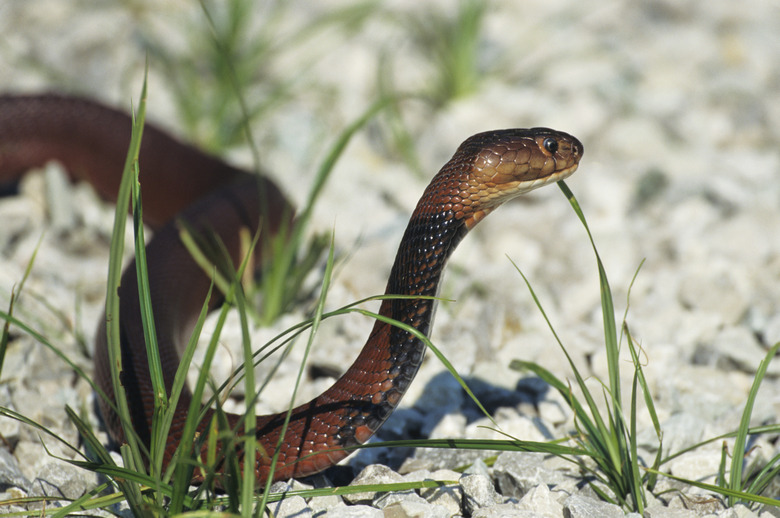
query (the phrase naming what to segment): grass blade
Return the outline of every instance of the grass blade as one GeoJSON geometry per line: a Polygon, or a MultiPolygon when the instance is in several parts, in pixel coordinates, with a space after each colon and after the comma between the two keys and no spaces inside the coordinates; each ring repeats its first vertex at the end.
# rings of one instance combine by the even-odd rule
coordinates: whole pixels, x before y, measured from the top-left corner
{"type": "Polygon", "coordinates": [[[157,339],[157,334],[154,319],[154,314],[151,301],[151,291],[148,279],[148,272],[146,256],[146,244],[143,225],[143,213],[141,195],[141,186],[139,180],[139,165],[137,161],[133,163],[133,177],[131,195],[135,240],[135,263],[137,278],[139,302],[147,359],[154,397],[154,415],[152,419],[152,428],[149,466],[152,477],[160,477],[162,473],[162,465],[169,428],[162,426],[166,421],[164,416],[168,409],[169,402],[164,380],[157,339]]]}
{"type": "Polygon", "coordinates": [[[318,169],[304,205],[291,229],[283,229],[270,245],[274,251],[272,262],[262,274],[261,287],[263,295],[263,322],[271,322],[289,306],[306,272],[301,272],[296,275],[292,274],[296,267],[296,258],[301,248],[315,205],[337,162],[353,137],[360,130],[378,113],[390,104],[390,99],[382,98],[375,102],[360,116],[344,129],[330,148],[318,169]]]}
{"type": "MultiPolygon", "coordinates": [[[[170,429],[178,404],[180,396],[185,388],[188,373],[204,323],[208,314],[208,302],[211,297],[213,289],[213,283],[209,289],[189,341],[183,352],[175,375],[170,397],[168,411],[164,416],[165,421],[161,427],[163,429],[170,429]]],[[[176,470],[173,479],[173,495],[169,509],[172,514],[181,513],[194,469],[193,463],[173,462],[171,467],[176,466],[176,470]]],[[[190,429],[185,425],[183,435],[190,436],[194,435],[194,429],[190,429]]],[[[179,452],[188,451],[180,447],[179,452]]]]}
{"type": "Polygon", "coordinates": [[[117,198],[114,224],[110,249],[105,315],[108,353],[111,367],[111,375],[118,415],[125,430],[128,447],[136,459],[142,459],[141,449],[132,428],[129,409],[124,388],[120,380],[121,366],[121,346],[119,313],[119,297],[117,292],[122,274],[125,227],[130,202],[133,179],[133,169],[138,160],[145,116],[147,85],[145,76],[137,113],[133,118],[131,139],[117,198]]]}
{"type": "MultiPolygon", "coordinates": [[[[13,315],[14,304],[16,299],[21,295],[25,283],[31,273],[34,262],[43,239],[43,233],[39,239],[28,262],[23,275],[17,287],[13,289],[9,298],[8,315],[13,315]]],[[[9,333],[10,321],[6,319],[0,337],[0,379],[2,379],[2,374],[3,366],[9,340],[9,333]]]]}
{"type": "MultiPolygon", "coordinates": [[[[743,487],[743,482],[742,477],[745,449],[749,432],[749,426],[752,412],[759,389],[767,370],[769,364],[776,355],[780,349],[780,341],[769,349],[757,368],[751,388],[747,398],[735,439],[734,450],[731,462],[728,489],[739,493],[743,487]]],[[[729,505],[733,506],[739,501],[736,495],[729,495],[729,505]]]]}
{"type": "Polygon", "coordinates": [[[278,443],[273,454],[269,475],[266,481],[265,489],[259,507],[260,514],[265,511],[272,482],[273,475],[276,465],[291,417],[298,389],[304,374],[308,357],[316,334],[323,316],[325,303],[332,275],[334,260],[334,243],[331,241],[326,269],[324,274],[319,298],[311,324],[308,341],[303,356],[291,397],[289,407],[282,426],[278,443]]]}

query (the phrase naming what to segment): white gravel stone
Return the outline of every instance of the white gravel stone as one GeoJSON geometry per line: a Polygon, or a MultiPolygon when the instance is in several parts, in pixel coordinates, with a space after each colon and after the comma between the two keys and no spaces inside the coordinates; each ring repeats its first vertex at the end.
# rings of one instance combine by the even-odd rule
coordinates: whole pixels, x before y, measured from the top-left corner
{"type": "Polygon", "coordinates": [[[34,496],[51,496],[69,499],[75,499],[80,497],[93,487],[97,481],[97,476],[84,470],[68,464],[56,462],[49,462],[42,467],[36,479],[32,481],[32,487],[30,494],[34,496]]]}
{"type": "Polygon", "coordinates": [[[664,436],[664,447],[671,451],[679,451],[699,443],[704,435],[707,426],[706,422],[694,415],[689,413],[680,413],[674,415],[662,423],[662,430],[669,430],[669,437],[664,436]]]}
{"type": "Polygon", "coordinates": [[[366,505],[351,505],[353,506],[339,507],[329,510],[324,515],[320,515],[324,518],[384,518],[384,514],[382,510],[366,505]]]}
{"type": "Polygon", "coordinates": [[[545,518],[545,515],[534,510],[520,509],[517,503],[506,503],[504,504],[499,504],[486,508],[478,509],[472,516],[472,518],[491,518],[495,517],[502,518],[545,518]]]}
{"type": "MultiPolygon", "coordinates": [[[[352,486],[399,483],[404,481],[403,477],[386,466],[377,464],[368,466],[359,474],[355,478],[349,486],[352,486]]],[[[344,500],[352,504],[371,503],[382,494],[380,493],[372,492],[348,494],[343,496],[344,500]]]]}
{"type": "Polygon", "coordinates": [[[407,499],[402,499],[383,508],[384,518],[424,518],[428,517],[435,518],[448,518],[454,515],[445,507],[428,503],[424,500],[420,501],[415,501],[407,499]]]}
{"type": "Polygon", "coordinates": [[[501,495],[522,498],[528,491],[541,484],[555,485],[564,482],[565,474],[560,471],[554,471],[545,464],[546,455],[539,453],[511,452],[502,452],[494,464],[494,473],[501,495]]]}
{"type": "Polygon", "coordinates": [[[4,491],[14,487],[29,492],[32,487],[30,481],[26,479],[20,469],[15,457],[11,455],[6,449],[0,449],[0,488],[4,491]]]}
{"type": "Polygon", "coordinates": [[[739,504],[732,508],[730,510],[735,517],[740,518],[756,518],[760,515],[751,509],[742,504],[739,504]]]}
{"type": "MultiPolygon", "coordinates": [[[[459,514],[462,506],[463,496],[459,486],[457,484],[449,484],[431,488],[423,488],[418,490],[418,494],[428,502],[446,508],[452,515],[459,514]]],[[[444,481],[457,481],[461,478],[461,474],[457,472],[449,470],[438,470],[434,472],[430,472],[425,470],[419,470],[410,473],[404,476],[405,481],[421,481],[425,480],[444,481]]]]}
{"type": "Polygon", "coordinates": [[[396,514],[402,509],[407,506],[397,504],[412,504],[417,509],[421,506],[424,508],[429,507],[428,502],[413,491],[397,491],[378,494],[374,500],[373,505],[378,508],[383,509],[394,506],[397,506],[396,514]]]}
{"type": "Polygon", "coordinates": [[[324,515],[330,511],[335,512],[339,509],[345,509],[347,506],[341,497],[336,495],[328,495],[326,496],[316,496],[311,498],[308,503],[310,509],[315,517],[319,517],[324,515]]]}
{"type": "Polygon", "coordinates": [[[552,518],[561,516],[563,512],[564,507],[556,495],[553,495],[546,484],[540,484],[529,491],[523,496],[518,505],[519,508],[535,512],[542,516],[552,518]]]}
{"type": "Polygon", "coordinates": [[[281,518],[307,518],[315,516],[312,510],[307,504],[304,498],[297,496],[289,496],[277,502],[269,504],[269,508],[273,512],[273,516],[281,518]]]}
{"type": "Polygon", "coordinates": [[[577,495],[573,495],[566,499],[563,505],[565,515],[574,518],[602,518],[621,517],[625,515],[624,511],[620,507],[616,505],[598,501],[590,498],[585,498],[577,495]]]}
{"type": "Polygon", "coordinates": [[[427,435],[431,438],[450,438],[463,437],[465,433],[467,421],[466,417],[460,413],[450,413],[441,417],[433,428],[432,427],[427,435]]]}
{"type": "MultiPolygon", "coordinates": [[[[755,334],[745,327],[728,327],[721,330],[714,338],[709,346],[711,356],[708,363],[712,362],[723,370],[740,370],[753,374],[755,373],[759,365],[764,359],[767,352],[756,339],[755,334]]],[[[780,375],[780,365],[774,362],[770,362],[767,367],[767,375],[774,376],[780,375]]]]}
{"type": "Polygon", "coordinates": [[[467,512],[474,513],[478,510],[484,508],[488,508],[499,503],[504,499],[497,493],[492,480],[488,476],[480,474],[471,474],[461,477],[459,484],[464,494],[464,508],[467,512]]]}

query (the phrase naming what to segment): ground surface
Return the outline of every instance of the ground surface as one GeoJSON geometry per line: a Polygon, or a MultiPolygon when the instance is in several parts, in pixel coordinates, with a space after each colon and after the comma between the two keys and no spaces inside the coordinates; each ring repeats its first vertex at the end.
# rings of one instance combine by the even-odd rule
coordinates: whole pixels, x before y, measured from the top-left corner
{"type": "MultiPolygon", "coordinates": [[[[464,138],[478,131],[502,127],[551,126],[577,135],[586,147],[580,170],[567,182],[581,203],[608,272],[621,316],[629,284],[641,261],[645,261],[631,293],[629,323],[646,356],[646,370],[665,433],[664,445],[670,452],[736,428],[754,373],[767,348],[780,339],[780,73],[780,10],[770,2],[589,2],[563,0],[543,3],[490,1],[475,48],[477,74],[467,92],[453,99],[435,91],[445,59],[433,49],[457,7],[456,2],[404,2],[344,11],[332,21],[340,2],[292,2],[286,9],[258,8],[247,15],[254,51],[245,55],[252,77],[246,96],[252,106],[274,99],[252,126],[264,167],[298,204],[303,203],[315,169],[335,135],[371,104],[382,88],[423,96],[403,103],[400,113],[421,173],[394,148],[387,119],[375,123],[355,138],[338,165],[315,212],[314,231],[333,231],[341,261],[328,304],[331,309],[381,291],[405,222],[425,184],[464,138]]],[[[440,304],[433,339],[459,371],[486,395],[498,397],[497,421],[506,432],[527,440],[559,437],[572,427],[571,417],[555,393],[540,391],[534,404],[511,404],[511,394],[524,376],[509,369],[511,359],[535,360],[561,377],[571,373],[508,256],[528,275],[572,356],[586,374],[606,380],[596,266],[584,230],[559,191],[551,186],[492,215],[460,246],[441,292],[456,302],[440,304]]],[[[17,92],[58,91],[82,94],[126,109],[139,94],[146,56],[150,66],[148,117],[181,136],[215,147],[225,125],[217,115],[188,120],[179,98],[185,94],[202,113],[214,113],[225,92],[208,76],[208,33],[199,7],[182,2],[89,3],[52,0],[12,0],[0,6],[0,90],[17,92]]],[[[89,373],[91,338],[101,311],[111,214],[84,186],[65,188],[39,175],[24,184],[21,195],[0,202],[0,307],[6,307],[10,290],[21,278],[39,239],[42,244],[17,314],[60,346],[89,373]]],[[[77,439],[62,408],[88,406],[90,391],[61,361],[29,339],[13,343],[2,372],[0,403],[77,439]]],[[[383,436],[485,436],[463,396],[437,360],[429,357],[404,401],[405,409],[389,422],[383,436]]],[[[371,322],[355,317],[326,324],[311,360],[318,365],[343,368],[359,349],[371,322]]],[[[3,418],[0,431],[13,445],[20,472],[28,481],[53,478],[54,471],[35,434],[3,418]]],[[[711,481],[719,463],[719,441],[666,466],[672,474],[711,481]]],[[[755,424],[777,422],[780,367],[771,365],[753,416],[755,424]]],[[[297,371],[296,352],[281,370],[261,410],[286,408],[285,388],[297,371]]],[[[225,154],[234,164],[252,166],[247,147],[236,143],[225,154]]],[[[306,306],[270,330],[257,330],[258,342],[306,316],[306,306]]],[[[652,451],[653,435],[646,415],[640,415],[642,445],[652,451]]],[[[754,455],[771,459],[776,450],[769,437],[760,439],[754,455]]],[[[307,382],[302,399],[318,393],[333,380],[322,378],[307,382]]],[[[228,360],[216,370],[224,374],[232,367],[228,360]]],[[[376,460],[367,454],[357,465],[376,460]]]]}

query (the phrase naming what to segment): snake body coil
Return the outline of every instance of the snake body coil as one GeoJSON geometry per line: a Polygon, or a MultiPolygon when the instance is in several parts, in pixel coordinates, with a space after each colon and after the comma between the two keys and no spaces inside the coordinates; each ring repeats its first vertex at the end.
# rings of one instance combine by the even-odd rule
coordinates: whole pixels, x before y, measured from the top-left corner
{"type": "MultiPolygon", "coordinates": [[[[242,259],[239,229],[260,230],[272,234],[292,217],[293,210],[275,185],[266,179],[245,173],[176,140],[147,124],[140,157],[141,180],[145,219],[157,231],[147,248],[152,303],[166,386],[170,392],[179,359],[179,348],[186,344],[211,282],[181,244],[176,220],[185,220],[195,231],[209,229],[219,236],[237,266],[242,259]]],[[[435,296],[446,261],[465,234],[500,204],[522,193],[571,175],[576,169],[583,152],[581,143],[570,135],[545,128],[498,130],[469,137],[429,184],[412,215],[395,259],[385,291],[387,295],[435,296]]],[[[413,334],[377,320],[362,351],[343,376],[319,397],[294,409],[273,474],[274,479],[307,476],[329,467],[348,455],[344,448],[369,440],[398,404],[422,363],[425,346],[413,334]]],[[[108,200],[116,197],[129,136],[129,116],[91,101],[46,94],[42,96],[0,96],[0,181],[14,181],[28,169],[52,159],[60,160],[73,177],[89,181],[108,200]]],[[[122,331],[122,379],[136,432],[148,446],[154,405],[139,307],[135,266],[130,264],[123,275],[120,291],[120,320],[122,331]]],[[[435,302],[422,298],[384,300],[378,312],[429,335],[435,302]]],[[[254,462],[259,482],[267,480],[285,417],[284,413],[258,417],[254,431],[260,447],[254,462]]],[[[96,335],[95,374],[99,387],[113,399],[104,321],[96,335]]],[[[164,463],[168,465],[179,443],[191,396],[186,388],[180,399],[169,436],[164,463]]],[[[124,441],[122,428],[110,405],[103,401],[101,408],[110,435],[118,442],[124,441]]],[[[229,415],[230,424],[239,434],[244,427],[239,415],[229,415]]],[[[212,413],[209,409],[199,431],[205,432],[212,413]]],[[[211,296],[210,309],[222,301],[219,295],[211,296]]]]}

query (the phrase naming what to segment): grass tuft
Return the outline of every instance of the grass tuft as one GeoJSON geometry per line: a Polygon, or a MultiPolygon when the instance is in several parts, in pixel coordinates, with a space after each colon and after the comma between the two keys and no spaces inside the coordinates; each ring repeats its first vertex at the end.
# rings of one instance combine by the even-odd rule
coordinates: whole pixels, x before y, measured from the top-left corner
{"type": "Polygon", "coordinates": [[[411,24],[412,33],[421,52],[428,57],[434,68],[434,79],[428,92],[429,99],[439,106],[475,92],[485,71],[480,50],[484,19],[489,7],[489,2],[478,0],[459,0],[452,16],[446,16],[442,12],[431,9],[425,16],[416,15],[407,22],[411,24]]]}
{"type": "MultiPolygon", "coordinates": [[[[745,450],[748,443],[748,436],[752,433],[750,429],[750,423],[752,412],[760,386],[766,374],[769,363],[776,357],[780,347],[780,341],[770,348],[760,363],[757,370],[745,404],[739,426],[736,432],[727,484],[724,471],[725,459],[719,474],[720,488],[735,492],[730,494],[720,493],[727,496],[729,505],[733,506],[739,503],[756,502],[744,495],[760,495],[768,489],[780,472],[780,454],[776,455],[764,466],[759,469],[743,473],[743,466],[745,462],[745,457],[749,452],[745,450]]],[[[780,501],[773,500],[775,506],[780,505],[780,501]]]]}
{"type": "Polygon", "coordinates": [[[516,360],[511,365],[514,369],[531,371],[560,393],[573,412],[576,431],[571,439],[586,453],[574,459],[583,472],[590,474],[598,484],[591,482],[591,487],[602,499],[619,505],[625,509],[643,513],[647,503],[644,489],[649,484],[651,474],[641,468],[643,462],[639,455],[636,441],[639,394],[641,392],[646,411],[654,424],[659,452],[652,467],[659,468],[662,434],[650,391],[644,376],[638,348],[631,338],[625,314],[622,321],[622,337],[618,337],[613,299],[606,272],[583,213],[576,199],[562,180],[559,186],[583,225],[594,252],[599,275],[604,341],[608,366],[609,381],[601,384],[601,395],[593,393],[554,328],[526,276],[518,269],[536,304],[570,366],[575,379],[575,387],[560,379],[536,363],[516,360]],[[620,346],[623,336],[632,359],[632,390],[627,406],[621,394],[620,346]],[[599,398],[604,399],[604,410],[596,403],[599,398]],[[596,467],[589,463],[585,459],[593,461],[596,467]]]}

